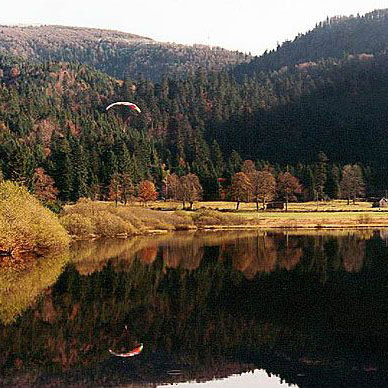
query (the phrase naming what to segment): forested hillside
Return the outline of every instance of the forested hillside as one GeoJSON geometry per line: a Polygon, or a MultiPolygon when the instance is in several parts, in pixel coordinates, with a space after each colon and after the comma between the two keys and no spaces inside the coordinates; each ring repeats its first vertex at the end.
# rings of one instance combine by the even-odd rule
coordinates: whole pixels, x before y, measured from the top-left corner
{"type": "MultiPolygon", "coordinates": [[[[306,186],[313,184],[318,164],[318,152],[323,151],[331,164],[360,163],[373,167],[374,171],[385,171],[388,106],[386,102],[388,56],[381,55],[367,60],[358,57],[336,62],[324,61],[314,66],[264,74],[258,79],[252,79],[240,84],[225,72],[208,74],[201,71],[185,80],[167,79],[160,83],[142,80],[121,82],[81,65],[52,63],[41,65],[29,65],[18,59],[1,56],[0,122],[1,140],[0,150],[3,174],[7,178],[31,182],[35,168],[42,167],[54,178],[62,199],[73,200],[94,192],[104,192],[115,172],[127,172],[135,183],[143,179],[153,179],[159,186],[164,174],[163,167],[179,174],[195,172],[212,198],[217,195],[217,177],[230,177],[242,167],[242,159],[252,159],[262,166],[268,161],[279,171],[289,165],[297,167],[294,171],[306,186]],[[111,102],[122,99],[136,102],[143,109],[141,114],[130,113],[125,109],[118,108],[106,112],[105,107],[111,102]]],[[[384,183],[371,178],[370,187],[383,187],[384,183]]]]}
{"type": "Polygon", "coordinates": [[[266,52],[261,56],[254,59],[250,62],[237,67],[235,74],[241,78],[245,75],[251,76],[263,71],[274,70],[278,70],[285,66],[291,66],[332,58],[337,60],[345,58],[349,55],[362,54],[374,54],[384,52],[388,47],[388,9],[372,11],[363,16],[340,16],[329,18],[322,22],[318,23],[314,29],[305,33],[298,35],[293,41],[289,40],[278,46],[276,50],[266,52]]]}
{"type": "Polygon", "coordinates": [[[158,42],[148,38],[122,32],[88,28],[82,28],[59,26],[0,26],[0,49],[27,59],[40,62],[51,61],[61,61],[81,63],[93,66],[97,69],[120,79],[127,77],[137,78],[140,74],[144,78],[158,81],[165,75],[178,77],[186,75],[200,67],[209,70],[217,70],[249,60],[249,56],[238,52],[225,50],[219,47],[212,47],[201,45],[188,46],[179,44],[158,42]]]}
{"type": "Polygon", "coordinates": [[[32,188],[36,168],[40,167],[53,178],[62,200],[75,200],[83,196],[107,198],[115,174],[126,174],[134,185],[145,179],[153,180],[162,197],[165,176],[174,173],[181,175],[193,173],[199,177],[205,199],[219,198],[220,181],[229,186],[233,175],[242,169],[244,160],[253,160],[257,169],[270,168],[274,176],[288,170],[297,177],[304,187],[303,198],[312,199],[316,192],[334,198],[338,197],[341,172],[345,164],[360,165],[366,180],[366,193],[372,195],[386,189],[387,172],[388,90],[388,54],[383,52],[374,54],[353,54],[340,59],[326,59],[259,73],[240,82],[228,71],[209,72],[202,68],[183,78],[165,77],[159,82],[143,79],[129,78],[118,80],[85,65],[51,61],[43,64],[27,62],[22,57],[0,56],[0,143],[1,169],[5,178],[24,182],[32,188]],[[118,100],[134,101],[142,109],[140,114],[119,106],[105,112],[106,105],[118,100]]]}

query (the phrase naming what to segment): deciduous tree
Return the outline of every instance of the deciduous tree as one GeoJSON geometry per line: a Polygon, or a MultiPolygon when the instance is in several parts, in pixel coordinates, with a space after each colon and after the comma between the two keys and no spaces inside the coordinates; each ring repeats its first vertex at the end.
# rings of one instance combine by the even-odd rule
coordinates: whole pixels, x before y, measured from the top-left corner
{"type": "Polygon", "coordinates": [[[275,198],[276,192],[276,180],[272,173],[267,169],[263,169],[265,170],[255,172],[252,177],[253,195],[255,199],[257,212],[259,209],[259,200],[263,206],[263,210],[267,209],[266,208],[266,203],[271,200],[275,198]]]}
{"type": "Polygon", "coordinates": [[[183,206],[185,206],[185,202],[189,202],[190,206],[190,209],[192,209],[194,201],[200,200],[202,195],[202,187],[200,183],[197,175],[190,173],[180,178],[181,187],[181,191],[183,206]]]}
{"type": "Polygon", "coordinates": [[[242,172],[237,172],[239,173],[234,174],[232,178],[231,185],[231,193],[232,199],[236,201],[236,210],[238,210],[241,201],[248,201],[252,192],[252,184],[250,178],[246,174],[242,172]]]}
{"type": "Polygon", "coordinates": [[[174,174],[169,175],[166,177],[165,186],[165,192],[166,198],[170,198],[176,200],[180,200],[181,184],[180,179],[178,175],[174,173],[174,174]]]}
{"type": "Polygon", "coordinates": [[[290,173],[288,172],[284,172],[286,173],[280,173],[278,177],[278,190],[281,195],[285,197],[286,203],[286,212],[288,209],[288,203],[290,199],[294,199],[295,198],[295,194],[298,194],[302,192],[302,185],[300,184],[298,179],[290,173]]]}
{"type": "Polygon", "coordinates": [[[44,168],[36,168],[33,177],[33,190],[34,196],[43,202],[54,201],[57,199],[58,191],[54,184],[54,179],[45,173],[44,168]]]}
{"type": "Polygon", "coordinates": [[[149,201],[153,201],[157,199],[158,194],[155,187],[154,183],[148,180],[144,180],[139,183],[138,188],[138,196],[141,201],[146,205],[149,201]]]}

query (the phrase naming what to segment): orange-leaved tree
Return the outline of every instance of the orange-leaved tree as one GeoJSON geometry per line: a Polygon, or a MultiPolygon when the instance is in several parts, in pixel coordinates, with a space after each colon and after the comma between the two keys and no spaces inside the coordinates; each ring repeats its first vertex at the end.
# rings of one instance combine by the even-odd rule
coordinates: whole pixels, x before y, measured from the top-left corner
{"type": "Polygon", "coordinates": [[[154,183],[148,180],[144,180],[139,183],[138,188],[138,196],[140,200],[146,204],[147,204],[147,202],[156,200],[158,195],[154,183]]]}

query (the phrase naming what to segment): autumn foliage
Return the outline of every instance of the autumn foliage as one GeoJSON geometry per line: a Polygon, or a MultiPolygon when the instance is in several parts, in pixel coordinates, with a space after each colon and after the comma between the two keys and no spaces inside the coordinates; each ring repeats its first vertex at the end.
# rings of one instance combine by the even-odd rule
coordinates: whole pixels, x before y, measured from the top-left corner
{"type": "Polygon", "coordinates": [[[53,178],[46,174],[44,168],[36,168],[33,177],[33,185],[34,193],[35,197],[42,201],[42,202],[55,201],[57,198],[58,193],[58,189],[55,187],[55,183],[53,178]]]}
{"type": "Polygon", "coordinates": [[[138,191],[138,196],[140,200],[146,204],[147,202],[156,200],[158,195],[155,186],[151,181],[146,180],[139,182],[138,191]]]}
{"type": "Polygon", "coordinates": [[[30,251],[38,253],[48,250],[56,250],[65,248],[69,242],[69,236],[60,224],[56,215],[49,210],[43,207],[38,200],[31,195],[25,188],[13,182],[6,181],[0,184],[0,251],[11,253],[17,251],[30,251]]]}

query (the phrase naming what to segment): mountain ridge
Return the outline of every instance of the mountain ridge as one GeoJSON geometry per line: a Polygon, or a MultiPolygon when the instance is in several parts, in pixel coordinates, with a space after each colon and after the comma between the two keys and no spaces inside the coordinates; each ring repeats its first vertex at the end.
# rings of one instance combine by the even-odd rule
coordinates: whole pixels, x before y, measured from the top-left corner
{"type": "Polygon", "coordinates": [[[278,46],[276,50],[266,51],[263,55],[254,57],[249,63],[236,66],[235,73],[240,79],[245,75],[250,76],[254,76],[262,71],[276,71],[285,66],[292,66],[305,63],[314,62],[324,59],[342,59],[348,55],[369,54],[377,54],[388,50],[388,9],[379,9],[362,15],[352,16],[337,16],[330,18],[328,17],[325,21],[317,23],[314,29],[298,35],[292,40],[287,40],[278,46]]]}
{"type": "Polygon", "coordinates": [[[33,60],[38,62],[53,61],[76,62],[90,65],[101,71],[120,79],[129,78],[138,78],[140,73],[144,78],[157,81],[168,75],[173,75],[178,77],[185,76],[201,67],[207,70],[218,70],[232,66],[248,60],[250,56],[239,52],[227,50],[220,47],[212,47],[204,45],[187,45],[157,41],[150,38],[120,31],[85,27],[72,27],[56,25],[44,25],[42,26],[0,26],[0,50],[22,57],[27,60],[33,60]]]}

